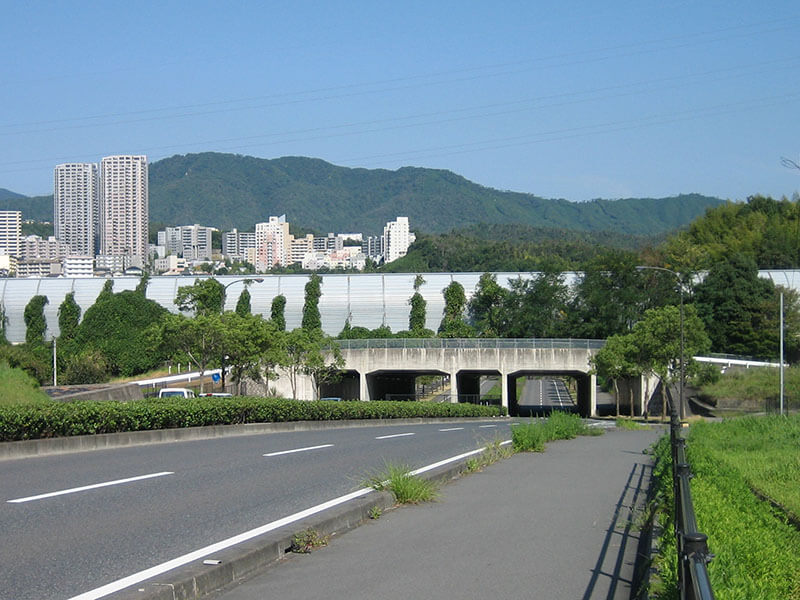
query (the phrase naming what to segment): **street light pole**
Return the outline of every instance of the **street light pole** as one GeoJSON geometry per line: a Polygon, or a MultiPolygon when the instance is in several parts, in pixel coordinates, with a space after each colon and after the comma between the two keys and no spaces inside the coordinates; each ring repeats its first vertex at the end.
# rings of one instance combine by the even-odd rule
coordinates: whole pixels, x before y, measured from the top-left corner
{"type": "Polygon", "coordinates": [[[684,295],[682,278],[679,272],[663,267],[653,266],[637,266],[636,270],[655,270],[668,272],[675,276],[679,286],[680,340],[680,349],[679,370],[680,374],[679,387],[679,405],[678,416],[682,422],[686,417],[684,391],[685,369],[685,351],[684,314],[684,295]]]}

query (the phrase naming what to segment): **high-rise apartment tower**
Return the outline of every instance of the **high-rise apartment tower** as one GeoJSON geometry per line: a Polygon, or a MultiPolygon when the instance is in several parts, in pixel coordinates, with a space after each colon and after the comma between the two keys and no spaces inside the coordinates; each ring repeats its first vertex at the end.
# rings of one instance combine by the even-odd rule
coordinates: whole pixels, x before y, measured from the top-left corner
{"type": "Polygon", "coordinates": [[[149,206],[148,183],[148,168],[146,156],[124,155],[104,157],[101,162],[100,176],[101,180],[100,195],[100,254],[108,256],[129,256],[134,266],[143,266],[147,260],[148,250],[148,224],[149,206]]]}
{"type": "Polygon", "coordinates": [[[54,173],[54,233],[57,240],[66,244],[72,254],[86,256],[95,256],[97,240],[97,228],[99,213],[99,186],[98,167],[96,163],[68,163],[55,166],[54,173]]]}

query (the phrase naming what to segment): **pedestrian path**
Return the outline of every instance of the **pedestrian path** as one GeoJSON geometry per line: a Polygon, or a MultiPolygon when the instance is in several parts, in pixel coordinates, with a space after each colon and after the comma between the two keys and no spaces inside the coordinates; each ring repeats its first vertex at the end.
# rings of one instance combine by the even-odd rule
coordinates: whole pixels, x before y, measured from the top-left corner
{"type": "Polygon", "coordinates": [[[406,600],[413,598],[440,599],[502,599],[538,598],[552,600],[631,599],[642,514],[651,475],[651,455],[643,453],[659,438],[660,431],[626,431],[611,429],[602,436],[550,443],[544,454],[521,453],[446,485],[435,502],[395,509],[345,535],[332,539],[328,546],[306,555],[293,555],[282,563],[216,597],[225,600],[260,600],[267,598],[406,600]]]}

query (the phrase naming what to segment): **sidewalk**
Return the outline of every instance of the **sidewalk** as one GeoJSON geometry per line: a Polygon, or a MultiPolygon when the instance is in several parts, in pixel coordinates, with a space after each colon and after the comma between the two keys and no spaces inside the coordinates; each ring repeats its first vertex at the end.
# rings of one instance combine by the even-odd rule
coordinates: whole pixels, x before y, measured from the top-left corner
{"type": "Polygon", "coordinates": [[[660,431],[619,431],[611,428],[602,436],[550,443],[544,454],[519,454],[488,467],[484,472],[467,475],[443,487],[439,501],[387,511],[378,519],[332,540],[328,546],[307,555],[294,555],[259,576],[214,597],[226,600],[260,600],[267,598],[406,600],[410,598],[516,600],[520,598],[565,599],[630,599],[643,508],[651,473],[650,456],[642,453],[659,437],[660,431]]]}

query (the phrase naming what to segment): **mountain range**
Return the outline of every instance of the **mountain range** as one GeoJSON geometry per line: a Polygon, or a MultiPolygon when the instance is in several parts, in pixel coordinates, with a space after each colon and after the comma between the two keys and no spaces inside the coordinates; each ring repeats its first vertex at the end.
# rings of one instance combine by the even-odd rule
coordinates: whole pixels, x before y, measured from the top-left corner
{"type": "MultiPolygon", "coordinates": [[[[413,231],[439,233],[479,224],[510,224],[583,231],[602,231],[641,235],[655,235],[680,228],[724,200],[697,194],[687,194],[664,198],[600,199],[578,203],[562,199],[546,199],[530,194],[492,189],[472,182],[450,171],[430,168],[405,167],[395,170],[339,167],[319,159],[303,157],[264,158],[208,152],[174,156],[151,163],[149,172],[150,222],[168,225],[200,224],[226,230],[234,228],[251,231],[254,224],[285,213],[292,226],[320,233],[349,231],[379,234],[385,223],[399,216],[408,216],[413,231]]],[[[28,197],[0,188],[0,210],[22,210],[24,220],[52,221],[52,196],[28,197]]]]}

